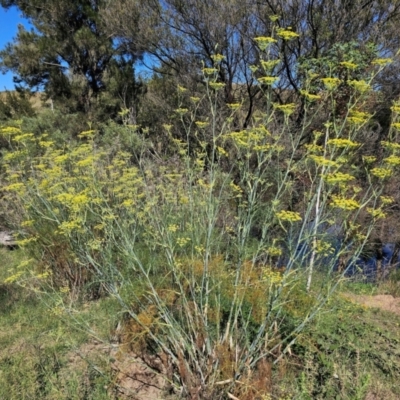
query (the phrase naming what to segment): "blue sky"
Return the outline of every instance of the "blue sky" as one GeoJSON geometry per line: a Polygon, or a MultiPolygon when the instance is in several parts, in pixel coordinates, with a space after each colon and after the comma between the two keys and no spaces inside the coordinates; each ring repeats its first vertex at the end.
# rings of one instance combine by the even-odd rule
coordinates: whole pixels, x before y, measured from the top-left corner
{"type": "MultiPolygon", "coordinates": [[[[0,49],[3,49],[7,43],[11,42],[17,33],[19,24],[23,24],[28,30],[31,26],[27,20],[22,17],[22,13],[15,7],[6,10],[0,6],[0,49]]],[[[4,75],[0,72],[0,92],[6,90],[14,90],[13,76],[11,72],[4,75]]],[[[136,68],[136,72],[141,75],[146,76],[151,75],[151,71],[144,65],[139,62],[136,68]]],[[[145,61],[147,64],[154,65],[155,61],[145,55],[145,61]]]]}
{"type": "MultiPolygon", "coordinates": [[[[14,7],[6,10],[0,6],[0,49],[3,49],[8,42],[9,42],[16,36],[18,24],[22,24],[28,27],[27,20],[22,18],[21,13],[18,9],[14,7]]],[[[0,71],[0,92],[6,89],[13,90],[14,86],[11,73],[4,75],[0,71]]]]}

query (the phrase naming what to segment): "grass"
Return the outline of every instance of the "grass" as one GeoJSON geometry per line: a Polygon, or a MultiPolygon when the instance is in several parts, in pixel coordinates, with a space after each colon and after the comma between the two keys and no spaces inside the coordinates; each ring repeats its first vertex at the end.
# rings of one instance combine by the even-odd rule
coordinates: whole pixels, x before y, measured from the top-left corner
{"type": "MultiPolygon", "coordinates": [[[[47,108],[43,105],[46,104],[48,106],[50,105],[49,101],[43,103],[42,99],[43,93],[39,92],[35,92],[37,93],[31,93],[33,94],[29,97],[29,101],[34,110],[39,112],[45,108],[47,108]]],[[[0,91],[0,100],[6,100],[7,98],[7,92],[9,92],[12,94],[17,93],[17,92],[10,90],[12,91],[0,91]]]]}
{"type": "Polygon", "coordinates": [[[351,302],[338,293],[330,302],[327,307],[305,331],[298,340],[294,351],[304,363],[305,368],[301,371],[300,388],[300,398],[321,399],[335,398],[346,399],[365,399],[367,395],[375,394],[375,398],[396,399],[400,398],[400,389],[398,385],[398,379],[400,375],[400,337],[399,333],[400,317],[394,314],[376,309],[366,308],[351,302]]]}
{"type": "MultiPolygon", "coordinates": [[[[0,398],[5,400],[24,399],[112,399],[126,398],[116,392],[116,382],[112,367],[113,358],[104,349],[108,345],[114,329],[121,316],[118,312],[118,305],[110,298],[75,305],[68,316],[51,313],[57,299],[39,296],[31,291],[11,284],[0,284],[0,301],[2,305],[0,316],[0,398]]],[[[371,284],[356,284],[346,283],[308,327],[300,334],[288,355],[272,368],[269,383],[271,387],[271,399],[365,399],[367,395],[375,398],[396,399],[400,397],[398,382],[400,375],[400,316],[379,310],[366,308],[344,298],[340,292],[352,291],[361,294],[369,294],[379,290],[371,284]]],[[[1,283],[7,276],[7,270],[25,260],[23,250],[9,251],[0,248],[0,256],[5,267],[0,271],[1,283]]]]}
{"type": "MultiPolygon", "coordinates": [[[[100,350],[91,354],[84,351],[88,344],[93,342],[93,338],[88,334],[88,329],[84,329],[76,322],[81,319],[106,342],[107,340],[105,333],[110,334],[110,325],[113,305],[107,300],[101,303],[80,306],[80,310],[74,310],[78,315],[73,318],[56,315],[49,310],[52,300],[48,298],[39,298],[37,294],[12,284],[0,284],[0,302],[2,306],[0,313],[0,399],[107,399],[111,398],[107,388],[113,378],[108,355],[100,350]]],[[[0,272],[0,283],[7,275],[7,269],[20,263],[25,257],[22,251],[18,250],[11,252],[0,248],[0,256],[3,261],[3,267],[0,272]]]]}

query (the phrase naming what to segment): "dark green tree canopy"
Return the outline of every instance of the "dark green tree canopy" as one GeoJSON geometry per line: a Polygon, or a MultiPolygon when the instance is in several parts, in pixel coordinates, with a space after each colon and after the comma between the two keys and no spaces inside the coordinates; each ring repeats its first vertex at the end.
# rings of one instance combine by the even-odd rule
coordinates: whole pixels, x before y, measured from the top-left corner
{"type": "MultiPolygon", "coordinates": [[[[28,32],[23,26],[19,26],[17,37],[0,52],[0,66],[2,70],[15,72],[15,83],[34,89],[44,90],[48,98],[65,101],[72,100],[72,109],[80,111],[91,111],[94,101],[104,92],[108,90],[111,70],[122,69],[120,75],[123,80],[125,88],[135,86],[133,65],[134,57],[125,51],[113,41],[113,37],[107,33],[104,27],[100,13],[100,8],[105,5],[105,1],[81,0],[66,1],[52,0],[44,2],[39,0],[28,1],[18,0],[1,0],[0,4],[5,7],[17,6],[35,28],[28,32]],[[127,75],[127,65],[130,70],[127,75]]],[[[111,86],[115,89],[118,85],[113,82],[111,86]]],[[[113,93],[118,97],[121,93],[113,93]]]]}

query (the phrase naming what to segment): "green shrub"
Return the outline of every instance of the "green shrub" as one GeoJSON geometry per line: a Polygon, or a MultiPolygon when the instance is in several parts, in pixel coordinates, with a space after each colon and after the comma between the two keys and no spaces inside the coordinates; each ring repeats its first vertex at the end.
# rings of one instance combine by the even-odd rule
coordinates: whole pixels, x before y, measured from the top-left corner
{"type": "MultiPolygon", "coordinates": [[[[278,61],[269,50],[277,40],[288,40],[294,32],[279,30],[279,38],[255,38],[264,54],[256,76],[265,97],[265,112],[255,115],[247,129],[235,130],[235,116],[241,104],[229,104],[230,114],[220,125],[217,96],[223,85],[218,80],[218,67],[202,69],[207,88],[204,98],[192,98],[193,107],[189,109],[179,103],[173,118],[182,124],[187,140],[178,139],[173,133],[174,125],[165,125],[163,133],[175,150],[175,156],[166,160],[143,147],[132,156],[133,150],[142,143],[129,127],[108,126],[102,139],[92,130],[80,132],[78,144],[66,142],[62,148],[44,135],[36,136],[14,127],[4,127],[1,132],[13,149],[2,156],[7,182],[5,199],[16,208],[16,224],[23,228],[20,242],[39,261],[39,269],[21,268],[7,280],[20,282],[26,274],[51,288],[62,298],[61,294],[95,297],[107,294],[117,298],[126,317],[126,334],[136,349],[151,351],[163,360],[172,389],[177,392],[206,399],[232,394],[241,398],[261,398],[268,395],[269,388],[258,383],[269,374],[269,368],[279,362],[296,342],[298,336],[317,314],[338,283],[333,274],[339,258],[356,259],[366,244],[377,220],[385,217],[385,207],[391,200],[381,196],[384,184],[399,165],[397,133],[399,122],[394,121],[390,141],[383,143],[384,158],[365,157],[361,169],[352,164],[361,147],[356,138],[367,128],[371,115],[363,110],[374,76],[384,67],[385,60],[375,61],[368,80],[355,82],[345,113],[334,113],[335,93],[341,82],[334,67],[328,76],[321,78],[310,72],[302,91],[305,107],[300,134],[292,134],[297,104],[274,104],[272,93],[278,61]],[[303,144],[302,135],[321,115],[325,118],[319,130],[313,130],[311,143],[303,144]],[[209,108],[208,119],[198,117],[199,106],[209,108]],[[321,90],[317,93],[311,92],[311,83],[318,79],[321,90]],[[331,232],[339,232],[343,238],[334,246],[331,232]],[[325,273],[326,279],[313,280],[316,271],[325,273]],[[118,131],[118,140],[112,141],[112,130],[118,131]]],[[[178,99],[187,89],[178,86],[178,99]]],[[[215,55],[216,67],[223,56],[215,55]]],[[[395,119],[400,106],[394,104],[395,119]]]]}

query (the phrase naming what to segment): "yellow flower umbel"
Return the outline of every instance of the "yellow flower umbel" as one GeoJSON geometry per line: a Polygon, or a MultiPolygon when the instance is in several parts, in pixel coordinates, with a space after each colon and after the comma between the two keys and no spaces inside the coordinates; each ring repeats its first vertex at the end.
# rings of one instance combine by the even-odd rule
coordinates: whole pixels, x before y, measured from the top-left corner
{"type": "Polygon", "coordinates": [[[381,208],[373,209],[375,208],[369,208],[368,206],[367,211],[374,219],[382,219],[386,217],[386,215],[381,208]]]}
{"type": "Polygon", "coordinates": [[[344,61],[340,63],[340,65],[350,70],[355,70],[358,66],[358,65],[352,62],[346,61],[344,61]]]}
{"type": "Polygon", "coordinates": [[[382,205],[388,205],[394,203],[394,198],[390,196],[386,196],[382,195],[381,197],[380,195],[380,199],[382,203],[382,205]]]}
{"type": "Polygon", "coordinates": [[[188,113],[189,110],[186,108],[179,108],[175,110],[176,113],[182,116],[183,115],[187,113],[188,113]]]}
{"type": "Polygon", "coordinates": [[[333,207],[342,209],[348,211],[359,209],[362,206],[354,199],[349,199],[341,196],[337,196],[336,195],[332,196],[332,205],[333,207]]]}
{"type": "Polygon", "coordinates": [[[218,64],[222,62],[225,58],[225,56],[221,54],[215,54],[211,56],[211,57],[214,62],[218,64]]]}
{"type": "Polygon", "coordinates": [[[279,77],[269,76],[263,76],[265,77],[260,77],[256,79],[262,84],[268,85],[272,85],[273,84],[279,80],[279,77]]]}
{"type": "Polygon", "coordinates": [[[341,82],[342,81],[338,78],[327,77],[329,78],[325,78],[321,79],[321,80],[326,88],[326,89],[330,91],[334,90],[338,87],[341,82]]]}
{"type": "Polygon", "coordinates": [[[290,116],[294,112],[296,108],[296,104],[292,103],[282,105],[274,103],[273,106],[276,109],[282,111],[285,115],[290,116]]]}
{"type": "Polygon", "coordinates": [[[381,179],[384,179],[389,177],[392,175],[393,171],[392,169],[388,168],[376,167],[378,168],[375,168],[371,169],[371,174],[381,179]]]}
{"type": "Polygon", "coordinates": [[[216,91],[220,90],[221,89],[225,86],[225,83],[219,82],[209,82],[209,86],[216,91]]]}
{"type": "Polygon", "coordinates": [[[300,93],[305,97],[307,101],[313,102],[314,101],[322,99],[320,95],[312,94],[305,90],[300,90],[300,93]]]}
{"type": "Polygon", "coordinates": [[[239,103],[228,103],[227,105],[229,109],[233,110],[234,111],[238,109],[239,107],[240,109],[241,104],[239,103]]]}
{"type": "Polygon", "coordinates": [[[355,179],[352,175],[345,173],[339,172],[335,172],[337,173],[330,173],[325,175],[324,178],[326,181],[326,182],[330,184],[345,183],[349,182],[355,179]]]}
{"type": "Polygon", "coordinates": [[[358,147],[359,145],[360,144],[349,139],[335,138],[333,139],[329,139],[327,143],[329,144],[327,145],[332,145],[337,147],[340,148],[345,148],[358,147]]]}
{"type": "Polygon", "coordinates": [[[268,72],[269,71],[270,71],[282,61],[278,59],[274,60],[271,60],[267,61],[261,60],[260,63],[264,70],[268,72]]]}
{"type": "Polygon", "coordinates": [[[195,121],[196,126],[199,128],[204,128],[208,126],[210,124],[207,122],[199,121],[195,121]]]}
{"type": "Polygon", "coordinates": [[[400,122],[395,122],[391,124],[391,127],[395,129],[400,131],[400,122]]]}
{"type": "Polygon", "coordinates": [[[320,166],[333,167],[338,166],[337,162],[334,161],[318,155],[313,154],[308,157],[313,160],[316,164],[320,166]]]}
{"type": "Polygon", "coordinates": [[[400,157],[393,154],[383,160],[388,164],[395,166],[399,166],[400,164],[400,157]]]}
{"type": "Polygon", "coordinates": [[[374,156],[362,156],[363,161],[368,164],[370,164],[376,161],[377,158],[374,156]]]}
{"type": "Polygon", "coordinates": [[[291,40],[300,36],[296,33],[292,31],[290,27],[286,28],[288,29],[282,28],[278,28],[277,32],[277,36],[281,37],[284,40],[291,40]]]}
{"type": "Polygon", "coordinates": [[[383,66],[385,66],[393,62],[393,59],[389,58],[378,58],[372,61],[372,65],[383,66]]]}
{"type": "Polygon", "coordinates": [[[213,75],[219,71],[215,68],[203,68],[202,71],[205,75],[213,75]]]}
{"type": "Polygon", "coordinates": [[[360,93],[364,93],[368,92],[371,88],[370,84],[363,80],[352,80],[348,81],[349,85],[359,92],[360,93]]]}
{"type": "Polygon", "coordinates": [[[281,255],[282,255],[282,249],[274,245],[273,245],[266,249],[268,256],[273,257],[277,257],[281,255]]]}
{"type": "Polygon", "coordinates": [[[360,125],[364,124],[369,121],[370,117],[371,119],[371,114],[364,112],[354,110],[354,111],[351,112],[349,118],[348,116],[348,121],[353,124],[356,125],[360,125]]]}
{"type": "Polygon", "coordinates": [[[277,271],[274,271],[270,266],[266,266],[262,268],[262,280],[265,281],[271,285],[278,285],[283,281],[283,277],[281,273],[277,271]]]}
{"type": "Polygon", "coordinates": [[[276,213],[277,218],[281,221],[283,221],[292,222],[290,223],[301,221],[302,219],[301,215],[297,212],[283,210],[276,213]]]}
{"type": "Polygon", "coordinates": [[[277,42],[277,40],[271,37],[267,37],[263,36],[262,37],[258,37],[254,38],[254,40],[262,51],[265,51],[268,46],[272,44],[277,42]]]}
{"type": "Polygon", "coordinates": [[[335,250],[334,249],[330,243],[323,240],[316,240],[313,246],[313,248],[317,254],[319,254],[325,257],[333,254],[335,250]]]}
{"type": "Polygon", "coordinates": [[[396,101],[398,102],[394,101],[396,102],[393,102],[393,104],[391,108],[391,111],[395,113],[400,113],[400,102],[396,101]]]}

